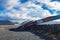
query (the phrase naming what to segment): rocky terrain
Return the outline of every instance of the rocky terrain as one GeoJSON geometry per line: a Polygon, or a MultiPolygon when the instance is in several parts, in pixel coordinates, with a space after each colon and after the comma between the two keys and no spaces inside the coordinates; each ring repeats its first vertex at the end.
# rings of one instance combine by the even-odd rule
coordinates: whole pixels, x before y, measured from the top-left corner
{"type": "MultiPolygon", "coordinates": [[[[60,35],[59,31],[60,32],[59,30],[59,27],[60,25],[57,25],[55,24],[55,26],[54,25],[40,25],[36,27],[36,25],[35,26],[31,26],[29,27],[30,29],[28,29],[27,30],[25,29],[24,30],[22,29],[20,30],[20,27],[16,25],[16,28],[14,24],[13,26],[10,25],[8,27],[6,24],[4,28],[4,25],[2,25],[2,28],[0,28],[0,40],[60,40],[60,36],[59,35],[60,35]],[[7,26],[7,27],[6,26],[7,26]],[[5,27],[6,27],[6,28],[5,27]],[[12,30],[11,30],[12,29],[12,30]],[[14,30],[15,29],[15,30],[14,30]]],[[[0,26],[1,27],[1,25],[0,26]]]]}

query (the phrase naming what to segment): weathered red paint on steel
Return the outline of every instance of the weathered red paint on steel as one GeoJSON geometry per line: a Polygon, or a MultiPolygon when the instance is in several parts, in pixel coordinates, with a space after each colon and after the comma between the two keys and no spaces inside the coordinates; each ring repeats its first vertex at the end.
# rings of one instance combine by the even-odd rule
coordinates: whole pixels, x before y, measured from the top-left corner
{"type": "Polygon", "coordinates": [[[25,29],[29,29],[30,31],[29,26],[32,22],[33,21],[29,21],[29,22],[25,24],[25,29]]]}
{"type": "Polygon", "coordinates": [[[26,23],[25,26],[26,27],[27,27],[33,22],[31,21],[30,21],[26,23]]]}
{"type": "Polygon", "coordinates": [[[50,17],[48,17],[44,19],[46,21],[50,20],[50,17]]]}
{"type": "MultiPolygon", "coordinates": [[[[57,16],[52,16],[48,17],[38,20],[34,21],[34,24],[37,23],[39,22],[37,21],[43,21],[40,23],[42,23],[54,20],[59,19],[60,18],[60,15],[55,15],[57,16]],[[59,17],[59,18],[58,18],[58,17],[59,17]]],[[[30,24],[33,23],[32,21],[30,21],[28,22],[24,25],[26,28],[29,28],[30,24]]]]}

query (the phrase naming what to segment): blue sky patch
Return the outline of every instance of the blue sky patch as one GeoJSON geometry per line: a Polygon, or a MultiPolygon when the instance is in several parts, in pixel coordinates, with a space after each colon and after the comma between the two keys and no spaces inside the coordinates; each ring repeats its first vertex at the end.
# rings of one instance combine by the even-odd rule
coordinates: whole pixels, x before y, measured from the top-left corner
{"type": "Polygon", "coordinates": [[[55,11],[56,10],[52,10],[48,8],[44,3],[42,6],[42,7],[44,10],[48,10],[52,15],[55,11]]]}
{"type": "Polygon", "coordinates": [[[5,7],[1,7],[0,5],[0,11],[4,11],[6,8],[5,7]]]}
{"type": "Polygon", "coordinates": [[[44,4],[42,4],[42,7],[44,10],[48,10],[48,7],[44,4]]]}
{"type": "Polygon", "coordinates": [[[40,5],[40,2],[35,1],[34,3],[37,5],[40,5]]]}
{"type": "Polygon", "coordinates": [[[2,5],[6,3],[8,1],[6,0],[0,0],[0,5],[2,5]]]}
{"type": "Polygon", "coordinates": [[[7,8],[5,8],[7,1],[8,0],[0,0],[0,11],[3,11],[7,8]]]}
{"type": "Polygon", "coordinates": [[[20,7],[16,6],[14,7],[13,8],[13,9],[18,10],[20,10],[20,7]]]}
{"type": "Polygon", "coordinates": [[[21,3],[25,3],[29,0],[20,0],[21,3]]]}
{"type": "Polygon", "coordinates": [[[54,14],[55,10],[50,10],[49,8],[49,12],[52,14],[54,14]]]}
{"type": "Polygon", "coordinates": [[[60,11],[56,11],[56,13],[60,14],[60,11]]]}
{"type": "Polygon", "coordinates": [[[54,1],[60,2],[60,0],[51,0],[51,2],[55,2],[54,1]]]}

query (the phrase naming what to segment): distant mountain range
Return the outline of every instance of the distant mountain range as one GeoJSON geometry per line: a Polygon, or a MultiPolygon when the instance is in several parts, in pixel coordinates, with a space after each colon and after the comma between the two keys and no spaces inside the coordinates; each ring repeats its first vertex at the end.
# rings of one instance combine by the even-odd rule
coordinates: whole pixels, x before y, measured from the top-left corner
{"type": "MultiPolygon", "coordinates": [[[[13,25],[18,24],[18,22],[14,22],[7,20],[0,20],[0,25],[13,25]]],[[[50,24],[60,24],[60,21],[49,21],[47,22],[42,23],[38,24],[40,25],[43,24],[41,25],[47,24],[45,25],[50,24]]],[[[26,21],[19,24],[22,25],[28,22],[26,21]]]]}
{"type": "Polygon", "coordinates": [[[14,25],[14,23],[10,21],[6,20],[0,20],[0,25],[14,25]]]}

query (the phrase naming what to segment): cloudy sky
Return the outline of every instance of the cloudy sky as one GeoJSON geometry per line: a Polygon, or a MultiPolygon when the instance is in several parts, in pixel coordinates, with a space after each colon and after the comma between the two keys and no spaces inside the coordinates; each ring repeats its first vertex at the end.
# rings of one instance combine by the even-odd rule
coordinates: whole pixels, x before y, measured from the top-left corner
{"type": "Polygon", "coordinates": [[[50,16],[59,15],[60,13],[60,0],[0,0],[0,19],[4,20],[9,19],[18,19],[16,20],[25,19],[33,19],[31,20],[35,19],[39,19],[44,18],[50,16]]]}

